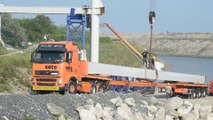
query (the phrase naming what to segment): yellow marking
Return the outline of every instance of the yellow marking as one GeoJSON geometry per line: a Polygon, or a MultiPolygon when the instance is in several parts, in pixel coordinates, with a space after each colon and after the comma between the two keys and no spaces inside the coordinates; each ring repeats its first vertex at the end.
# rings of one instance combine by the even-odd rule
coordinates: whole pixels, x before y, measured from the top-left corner
{"type": "Polygon", "coordinates": [[[59,87],[57,86],[33,86],[33,90],[44,90],[57,91],[59,90],[59,87]]]}

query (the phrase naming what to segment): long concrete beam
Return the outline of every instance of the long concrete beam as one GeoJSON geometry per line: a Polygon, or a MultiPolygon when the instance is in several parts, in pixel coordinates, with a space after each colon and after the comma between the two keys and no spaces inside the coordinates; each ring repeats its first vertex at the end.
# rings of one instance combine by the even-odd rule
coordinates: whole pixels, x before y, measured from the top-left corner
{"type": "MultiPolygon", "coordinates": [[[[137,68],[128,67],[113,65],[98,63],[94,63],[90,62],[89,65],[89,74],[97,74],[110,75],[119,76],[132,77],[148,79],[156,79],[156,74],[154,70],[150,70],[137,68]]],[[[163,71],[158,71],[158,76],[157,80],[162,80],[175,81],[186,82],[201,83],[205,83],[205,76],[203,75],[198,75],[179,73],[163,71]]]]}

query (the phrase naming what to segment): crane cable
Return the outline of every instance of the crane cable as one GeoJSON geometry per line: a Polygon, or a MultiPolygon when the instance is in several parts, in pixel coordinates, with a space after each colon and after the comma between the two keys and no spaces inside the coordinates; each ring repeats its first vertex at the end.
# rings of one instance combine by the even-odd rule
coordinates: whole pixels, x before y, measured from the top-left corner
{"type": "Polygon", "coordinates": [[[156,9],[156,0],[150,0],[150,11],[155,11],[156,9]]]}
{"type": "Polygon", "coordinates": [[[156,16],[155,12],[156,6],[156,0],[150,0],[150,9],[148,19],[149,17],[150,29],[150,41],[149,56],[149,68],[151,68],[151,59],[152,55],[151,57],[152,51],[152,39],[153,29],[153,25],[155,21],[156,16]]]}

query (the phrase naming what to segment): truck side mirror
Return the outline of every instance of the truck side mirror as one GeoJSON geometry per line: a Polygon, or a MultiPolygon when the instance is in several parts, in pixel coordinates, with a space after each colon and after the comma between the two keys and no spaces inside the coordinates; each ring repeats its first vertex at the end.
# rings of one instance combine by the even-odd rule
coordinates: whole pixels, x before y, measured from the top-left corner
{"type": "Polygon", "coordinates": [[[67,62],[71,62],[72,60],[72,54],[73,53],[69,52],[67,54],[67,62]]]}

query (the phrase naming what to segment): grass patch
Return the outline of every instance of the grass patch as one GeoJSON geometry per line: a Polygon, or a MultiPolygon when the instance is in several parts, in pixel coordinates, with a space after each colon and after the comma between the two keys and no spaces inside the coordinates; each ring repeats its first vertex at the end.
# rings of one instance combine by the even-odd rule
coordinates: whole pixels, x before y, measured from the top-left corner
{"type": "Polygon", "coordinates": [[[14,73],[16,67],[21,67],[30,69],[31,67],[30,58],[30,54],[28,53],[19,53],[17,54],[16,54],[8,56],[1,57],[0,62],[0,73],[1,77],[6,78],[12,78],[17,76],[14,73]]]}
{"type": "Polygon", "coordinates": [[[3,55],[9,53],[9,51],[8,51],[0,45],[0,55],[3,55]]]}
{"type": "MultiPolygon", "coordinates": [[[[112,64],[117,65],[133,67],[141,67],[141,63],[133,54],[122,42],[118,40],[115,41],[111,39],[108,37],[101,37],[100,40],[99,57],[100,64],[101,63],[112,64]]],[[[87,51],[87,58],[90,58],[90,42],[87,41],[86,47],[87,51]]],[[[136,45],[134,42],[133,46],[136,46],[136,50],[137,49],[141,47],[137,46],[136,45]]]]}
{"type": "Polygon", "coordinates": [[[11,88],[9,84],[5,83],[0,83],[0,92],[10,92],[11,90],[11,88]]]}
{"type": "Polygon", "coordinates": [[[100,46],[100,62],[103,63],[119,65],[126,66],[136,67],[140,67],[141,65],[140,61],[135,57],[127,47],[120,42],[118,41],[113,42],[113,41],[110,43],[101,43],[100,46]]]}

